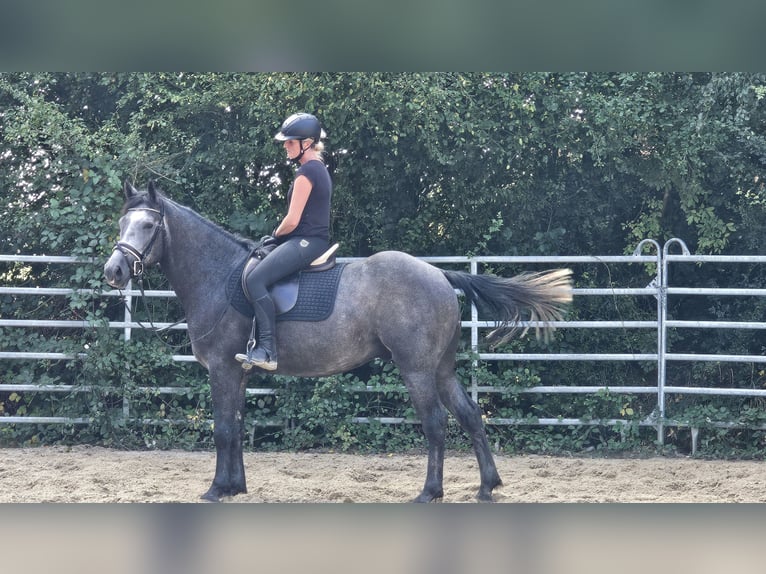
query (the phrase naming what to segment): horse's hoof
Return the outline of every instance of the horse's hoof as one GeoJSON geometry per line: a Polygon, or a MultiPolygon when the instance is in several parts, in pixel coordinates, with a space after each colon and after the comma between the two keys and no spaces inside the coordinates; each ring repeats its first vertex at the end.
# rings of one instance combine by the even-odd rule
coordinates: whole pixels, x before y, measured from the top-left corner
{"type": "Polygon", "coordinates": [[[493,490],[503,486],[503,483],[499,476],[500,475],[495,475],[493,479],[487,483],[481,486],[476,496],[476,500],[481,503],[494,503],[495,501],[493,497],[493,490]]]}
{"type": "Polygon", "coordinates": [[[225,487],[213,484],[207,492],[199,497],[202,499],[211,502],[222,502],[224,498],[236,496],[238,494],[245,494],[248,492],[243,480],[243,482],[237,486],[229,486],[225,487]]]}
{"type": "Polygon", "coordinates": [[[492,489],[488,490],[479,490],[476,496],[476,500],[481,503],[494,503],[495,501],[493,496],[492,489]]]}
{"type": "Polygon", "coordinates": [[[413,503],[418,503],[443,502],[443,492],[441,492],[434,494],[427,493],[423,492],[419,496],[412,500],[413,503]]]}
{"type": "Polygon", "coordinates": [[[203,494],[200,498],[209,502],[220,503],[222,500],[222,498],[215,494],[209,491],[207,493],[203,494]]]}

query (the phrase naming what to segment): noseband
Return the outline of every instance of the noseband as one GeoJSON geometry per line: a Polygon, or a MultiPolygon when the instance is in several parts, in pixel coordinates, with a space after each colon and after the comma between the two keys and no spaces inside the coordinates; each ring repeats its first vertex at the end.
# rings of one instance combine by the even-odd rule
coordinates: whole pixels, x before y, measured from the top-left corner
{"type": "Polygon", "coordinates": [[[144,274],[144,261],[149,255],[159,235],[164,229],[164,205],[160,202],[160,210],[156,209],[143,207],[128,209],[127,212],[136,211],[150,211],[156,213],[160,216],[159,223],[155,228],[152,236],[142,252],[127,242],[119,241],[114,246],[113,251],[120,251],[127,259],[129,254],[134,258],[131,268],[131,279],[138,279],[144,274]]]}

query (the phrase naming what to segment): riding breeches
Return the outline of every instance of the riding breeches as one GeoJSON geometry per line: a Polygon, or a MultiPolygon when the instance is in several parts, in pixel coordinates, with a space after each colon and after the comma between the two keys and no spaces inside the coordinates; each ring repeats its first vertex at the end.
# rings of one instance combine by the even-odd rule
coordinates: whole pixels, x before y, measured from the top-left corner
{"type": "Polygon", "coordinates": [[[246,278],[248,293],[251,299],[255,301],[268,294],[267,288],[276,282],[309,266],[312,261],[324,253],[329,247],[328,240],[312,237],[293,237],[278,246],[253,268],[246,278]]]}

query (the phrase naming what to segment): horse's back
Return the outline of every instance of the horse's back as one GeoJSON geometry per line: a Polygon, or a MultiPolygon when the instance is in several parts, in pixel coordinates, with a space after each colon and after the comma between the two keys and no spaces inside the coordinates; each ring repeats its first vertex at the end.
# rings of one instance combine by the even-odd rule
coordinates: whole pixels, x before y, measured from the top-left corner
{"type": "Polygon", "coordinates": [[[459,305],[454,290],[441,270],[409,254],[395,251],[384,251],[368,257],[360,267],[358,276],[360,291],[365,294],[356,304],[363,301],[367,309],[366,316],[388,348],[392,348],[393,341],[407,340],[412,344],[418,338],[435,349],[441,347],[451,338],[460,318],[459,305]]]}
{"type": "Polygon", "coordinates": [[[361,262],[367,267],[372,278],[387,279],[392,277],[398,280],[403,281],[408,285],[420,285],[424,284],[428,287],[438,288],[439,284],[444,285],[448,284],[442,272],[432,265],[412,255],[399,251],[382,251],[368,257],[361,262]]]}
{"type": "Polygon", "coordinates": [[[447,345],[459,323],[459,309],[454,290],[439,269],[403,252],[385,251],[347,264],[342,272],[332,313],[326,320],[315,323],[280,322],[278,335],[281,339],[280,372],[284,358],[285,374],[326,374],[352,368],[368,361],[372,358],[394,355],[405,346],[414,347],[416,341],[431,350],[447,345]],[[316,357],[324,357],[326,370],[316,368],[316,357]]]}
{"type": "Polygon", "coordinates": [[[360,262],[354,262],[359,265],[356,270],[354,281],[358,281],[371,294],[373,293],[385,300],[396,298],[405,303],[409,301],[415,305],[415,312],[419,306],[427,305],[427,301],[433,301],[443,299],[451,303],[455,302],[454,291],[441,270],[426,262],[406,253],[398,251],[383,251],[372,255],[360,262]]]}

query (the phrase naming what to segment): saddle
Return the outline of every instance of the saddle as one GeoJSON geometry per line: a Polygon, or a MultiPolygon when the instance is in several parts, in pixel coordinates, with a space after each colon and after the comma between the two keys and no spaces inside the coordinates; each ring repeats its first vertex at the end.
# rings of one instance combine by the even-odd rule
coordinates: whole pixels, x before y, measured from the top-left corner
{"type": "MultiPolygon", "coordinates": [[[[331,314],[339,281],[344,265],[336,263],[335,252],[338,248],[337,242],[311,263],[309,267],[285,278],[272,285],[268,290],[275,306],[277,320],[318,321],[324,320],[331,314]]],[[[253,315],[246,283],[247,273],[259,263],[262,257],[248,257],[239,273],[239,290],[246,302],[247,309],[243,309],[242,301],[237,302],[237,297],[229,295],[232,305],[245,315],[253,315]]]]}

